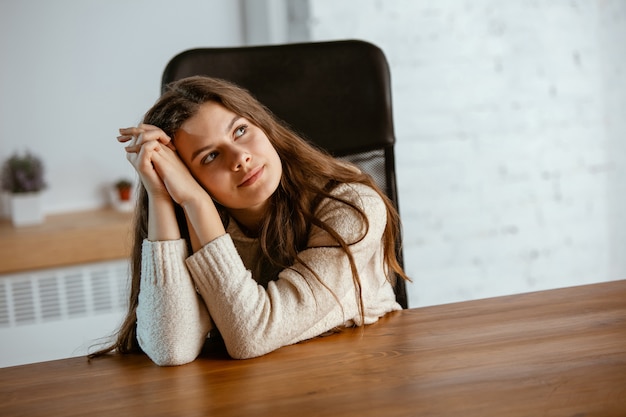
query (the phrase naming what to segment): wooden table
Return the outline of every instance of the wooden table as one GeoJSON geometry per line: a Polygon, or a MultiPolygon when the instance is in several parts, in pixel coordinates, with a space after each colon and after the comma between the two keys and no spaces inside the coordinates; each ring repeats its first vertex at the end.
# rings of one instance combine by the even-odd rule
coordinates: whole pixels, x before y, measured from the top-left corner
{"type": "Polygon", "coordinates": [[[220,349],[207,351],[193,363],[181,367],[158,368],[142,355],[104,358],[88,362],[85,357],[0,369],[0,416],[7,416],[334,416],[530,416],[626,416],[626,280],[606,283],[408,310],[389,315],[373,325],[283,348],[261,358],[240,361],[228,359],[220,349]]]}

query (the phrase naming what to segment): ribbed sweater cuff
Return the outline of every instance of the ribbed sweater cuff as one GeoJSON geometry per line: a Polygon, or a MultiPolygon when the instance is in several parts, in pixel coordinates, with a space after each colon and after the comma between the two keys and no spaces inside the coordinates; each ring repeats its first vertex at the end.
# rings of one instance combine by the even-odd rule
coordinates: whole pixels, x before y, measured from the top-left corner
{"type": "Polygon", "coordinates": [[[177,272],[185,268],[185,260],[188,255],[186,241],[182,239],[178,240],[166,241],[154,241],[144,240],[142,244],[142,277],[151,279],[153,284],[160,285],[167,284],[164,282],[158,282],[167,279],[178,279],[182,275],[177,272]]]}
{"type": "Polygon", "coordinates": [[[212,292],[229,293],[232,287],[236,288],[240,285],[237,278],[245,276],[246,269],[229,234],[225,234],[212,241],[186,260],[187,265],[198,288],[201,289],[204,287],[212,292]]]}

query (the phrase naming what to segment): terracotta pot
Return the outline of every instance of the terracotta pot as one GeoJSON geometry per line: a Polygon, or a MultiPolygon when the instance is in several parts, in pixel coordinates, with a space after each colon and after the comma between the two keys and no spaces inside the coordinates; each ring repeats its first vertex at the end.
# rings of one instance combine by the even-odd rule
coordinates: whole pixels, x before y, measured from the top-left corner
{"type": "Polygon", "coordinates": [[[131,193],[131,189],[129,188],[120,188],[122,189],[118,189],[119,197],[120,200],[123,201],[129,201],[130,199],[131,193]]]}

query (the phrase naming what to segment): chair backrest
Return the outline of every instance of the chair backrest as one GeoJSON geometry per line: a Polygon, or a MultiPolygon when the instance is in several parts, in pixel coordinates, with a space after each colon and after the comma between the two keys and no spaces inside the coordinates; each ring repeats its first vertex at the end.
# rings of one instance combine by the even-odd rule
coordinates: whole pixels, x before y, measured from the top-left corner
{"type": "MultiPolygon", "coordinates": [[[[172,58],[165,68],[162,80],[162,91],[169,82],[195,75],[203,75],[225,79],[245,88],[276,115],[304,138],[327,150],[335,156],[353,162],[370,175],[398,208],[394,150],[395,139],[392,119],[390,77],[386,59],[379,47],[363,41],[347,40],[341,41],[221,48],[200,48],[184,51],[172,58]]],[[[398,278],[395,290],[398,301],[405,309],[408,305],[404,281],[398,278]]],[[[398,255],[402,262],[402,253],[400,248],[398,255]]]]}

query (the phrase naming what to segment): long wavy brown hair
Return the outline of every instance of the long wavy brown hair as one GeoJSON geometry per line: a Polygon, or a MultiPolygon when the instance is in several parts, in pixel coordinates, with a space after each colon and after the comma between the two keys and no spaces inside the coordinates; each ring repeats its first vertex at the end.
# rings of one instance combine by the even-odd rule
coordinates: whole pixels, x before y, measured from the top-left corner
{"type": "MultiPolygon", "coordinates": [[[[333,187],[343,183],[362,183],[376,190],[385,203],[387,211],[387,222],[383,237],[385,266],[389,269],[388,279],[394,286],[396,277],[408,280],[397,258],[397,242],[399,242],[400,224],[398,213],[394,206],[369,175],[317,148],[299,136],[256,99],[246,90],[226,81],[213,78],[196,76],[183,79],[168,85],[165,92],[144,117],[143,123],[157,126],[173,139],[184,121],[195,115],[201,105],[210,101],[219,103],[232,112],[247,119],[264,131],[282,161],[283,173],[279,186],[273,196],[259,233],[259,238],[263,261],[277,268],[287,268],[300,260],[298,253],[306,248],[311,227],[316,226],[324,230],[333,238],[346,254],[350,262],[357,299],[362,319],[364,313],[359,274],[350,249],[351,242],[347,242],[333,229],[315,216],[315,209],[321,200],[328,198],[342,202],[356,211],[365,224],[365,234],[369,225],[367,217],[360,208],[331,194],[333,187]]],[[[131,284],[128,311],[124,321],[117,333],[115,342],[90,356],[95,357],[115,350],[120,353],[141,352],[136,336],[136,312],[140,287],[142,241],[147,238],[148,213],[147,192],[141,185],[135,214],[134,241],[131,258],[131,284]]],[[[177,216],[181,234],[191,246],[187,225],[182,209],[177,206],[177,216]]],[[[228,219],[225,209],[216,203],[224,222],[228,219]]]]}

